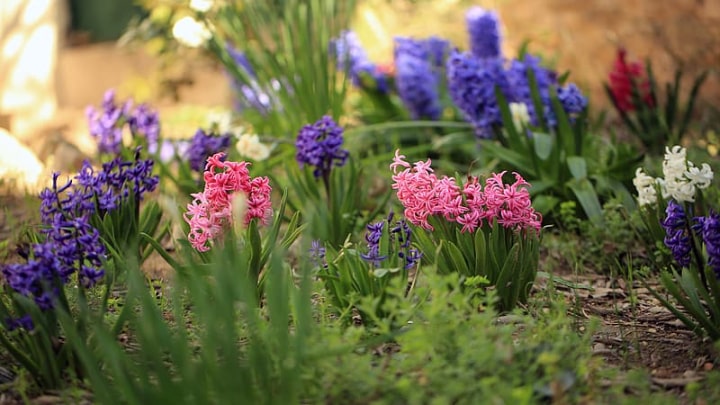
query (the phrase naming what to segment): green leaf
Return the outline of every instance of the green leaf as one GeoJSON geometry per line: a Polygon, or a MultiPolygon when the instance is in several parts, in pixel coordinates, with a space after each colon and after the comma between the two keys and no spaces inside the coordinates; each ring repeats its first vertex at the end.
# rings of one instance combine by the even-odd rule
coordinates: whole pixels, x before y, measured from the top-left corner
{"type": "Polygon", "coordinates": [[[587,178],[580,180],[572,180],[567,183],[567,185],[574,194],[584,211],[590,221],[597,225],[600,225],[604,222],[603,217],[602,208],[598,196],[589,180],[587,178]]]}
{"type": "Polygon", "coordinates": [[[578,156],[567,156],[567,164],[570,171],[574,179],[581,180],[587,178],[587,163],[584,157],[578,156]]]}
{"type": "MultiPolygon", "coordinates": [[[[555,146],[555,142],[554,137],[548,134],[542,133],[533,133],[532,137],[534,145],[534,150],[536,155],[542,160],[547,160],[550,156],[555,146]]],[[[555,165],[559,164],[559,162],[553,162],[555,165]]]]}

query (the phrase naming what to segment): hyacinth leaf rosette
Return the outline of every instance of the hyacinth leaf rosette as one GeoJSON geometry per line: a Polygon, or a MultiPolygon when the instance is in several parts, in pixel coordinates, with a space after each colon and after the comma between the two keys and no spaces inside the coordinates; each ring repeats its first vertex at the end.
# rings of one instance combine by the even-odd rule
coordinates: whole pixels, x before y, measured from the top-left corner
{"type": "Polygon", "coordinates": [[[352,321],[353,309],[357,309],[365,325],[376,324],[393,315],[385,309],[388,300],[406,298],[410,293],[408,286],[408,275],[410,271],[417,270],[423,254],[412,245],[412,230],[407,221],[403,219],[395,221],[393,212],[386,219],[368,224],[365,233],[365,242],[356,244],[348,242],[338,249],[331,246],[326,247],[319,241],[313,241],[310,251],[310,257],[316,268],[318,277],[324,281],[329,300],[341,319],[347,322],[352,321]]]}
{"type": "Polygon", "coordinates": [[[393,186],[404,209],[404,217],[415,226],[414,238],[416,244],[423,253],[424,263],[435,265],[440,273],[458,273],[463,277],[465,286],[493,287],[497,292],[497,308],[501,311],[511,311],[518,303],[525,304],[537,273],[541,223],[541,217],[532,206],[528,189],[529,185],[518,173],[514,173],[515,183],[505,184],[503,178],[506,172],[491,175],[483,186],[478,178],[470,175],[464,184],[458,179],[445,176],[440,178],[434,174],[430,159],[409,164],[398,151],[391,166],[393,173],[393,186]]]}

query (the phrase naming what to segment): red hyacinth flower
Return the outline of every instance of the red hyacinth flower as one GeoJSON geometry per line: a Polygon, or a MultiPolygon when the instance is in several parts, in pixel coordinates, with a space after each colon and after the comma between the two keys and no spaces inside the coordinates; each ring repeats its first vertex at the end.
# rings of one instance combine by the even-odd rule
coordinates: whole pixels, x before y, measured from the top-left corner
{"type": "Polygon", "coordinates": [[[645,104],[650,107],[654,106],[654,100],[650,90],[650,83],[646,76],[643,64],[636,61],[629,62],[626,60],[627,52],[624,48],[620,48],[612,70],[609,75],[609,84],[610,90],[617,106],[621,111],[626,112],[635,110],[640,106],[636,106],[633,99],[633,86],[636,86],[645,104]]]}

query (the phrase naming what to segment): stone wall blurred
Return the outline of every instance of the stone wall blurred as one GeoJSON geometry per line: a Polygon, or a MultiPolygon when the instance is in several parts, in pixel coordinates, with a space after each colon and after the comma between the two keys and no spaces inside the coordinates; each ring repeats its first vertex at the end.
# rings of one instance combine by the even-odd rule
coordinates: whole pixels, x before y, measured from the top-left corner
{"type": "Polygon", "coordinates": [[[37,128],[41,127],[54,116],[57,109],[57,60],[59,46],[68,21],[66,0],[1,0],[0,5],[0,123],[12,130],[13,134],[21,139],[29,137],[37,128]]]}

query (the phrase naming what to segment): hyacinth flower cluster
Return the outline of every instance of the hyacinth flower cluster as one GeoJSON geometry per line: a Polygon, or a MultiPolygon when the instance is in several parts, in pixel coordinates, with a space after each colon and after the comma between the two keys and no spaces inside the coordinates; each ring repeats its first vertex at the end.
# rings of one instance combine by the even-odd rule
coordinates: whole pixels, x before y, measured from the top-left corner
{"type": "Polygon", "coordinates": [[[493,174],[486,180],[484,190],[477,177],[472,177],[462,186],[458,184],[455,178],[436,176],[431,166],[431,159],[410,164],[397,150],[391,167],[393,184],[392,188],[397,190],[397,196],[404,208],[404,214],[408,221],[427,230],[435,230],[430,221],[431,217],[442,217],[445,221],[454,222],[462,226],[461,231],[471,233],[482,227],[484,221],[492,227],[494,222],[506,228],[519,231],[529,230],[540,231],[542,217],[533,209],[527,188],[529,184],[518,173],[514,173],[515,183],[507,185],[503,181],[504,172],[493,174]]]}
{"type": "Polygon", "coordinates": [[[58,185],[59,173],[54,173],[52,186],[40,192],[41,206],[40,210],[44,240],[32,246],[30,259],[25,263],[3,266],[2,272],[10,287],[18,293],[33,298],[42,311],[51,309],[60,292],[58,286],[66,284],[76,275],[81,287],[90,288],[99,282],[105,274],[104,266],[108,253],[96,224],[107,214],[118,209],[131,198],[136,202],[142,200],[145,193],[154,191],[159,181],[158,177],[152,175],[153,161],[139,159],[139,148],[133,161],[125,161],[118,157],[103,164],[101,170],[96,170],[86,160],[76,176],[62,185],[58,185]]]}
{"type": "Polygon", "coordinates": [[[209,250],[213,242],[219,239],[224,233],[238,225],[234,223],[242,220],[242,225],[247,226],[253,219],[257,219],[261,224],[266,225],[270,222],[273,212],[270,198],[272,190],[267,177],[251,177],[248,170],[249,163],[243,161],[239,162],[223,161],[226,156],[222,153],[218,153],[208,158],[203,175],[205,184],[203,192],[191,194],[194,200],[188,204],[184,219],[189,224],[190,228],[188,239],[193,248],[200,252],[205,252],[209,250]],[[238,215],[238,206],[242,206],[243,214],[238,215]]]}
{"type": "Polygon", "coordinates": [[[666,200],[671,198],[680,203],[694,203],[697,191],[707,189],[712,183],[714,174],[710,166],[704,162],[699,168],[691,161],[687,160],[687,149],[675,144],[672,148],[666,147],[662,169],[664,178],[654,178],[645,173],[642,168],[638,168],[633,182],[638,194],[637,200],[640,207],[658,204],[658,188],[663,199],[666,200]]]}
{"type": "Polygon", "coordinates": [[[99,153],[116,154],[120,152],[123,142],[123,135],[127,127],[132,137],[144,137],[149,153],[155,153],[159,147],[160,123],[158,114],[146,104],[140,104],[133,108],[133,100],[127,100],[120,104],[116,103],[114,90],[110,89],[105,92],[100,108],[93,106],[87,106],[86,113],[90,135],[97,140],[99,153]]]}
{"type": "Polygon", "coordinates": [[[389,66],[377,64],[371,61],[366,51],[363,47],[354,31],[346,30],[341,33],[339,37],[332,40],[330,44],[330,52],[336,59],[336,65],[339,70],[347,72],[354,86],[382,94],[387,94],[391,89],[392,78],[394,69],[389,66]]]}
{"type": "Polygon", "coordinates": [[[477,136],[483,138],[491,138],[493,130],[502,126],[501,108],[496,95],[496,88],[500,91],[508,103],[515,105],[514,110],[523,112],[520,116],[527,115],[527,120],[515,120],[519,123],[528,123],[534,126],[554,128],[557,123],[551,100],[551,93],[556,92],[561,105],[571,120],[587,108],[587,100],[575,85],[569,84],[561,87],[555,72],[542,66],[538,58],[528,54],[508,62],[502,55],[500,24],[496,13],[474,6],[466,14],[466,21],[470,38],[471,50],[466,52],[452,51],[447,61],[446,71],[449,93],[453,102],[476,129],[477,136]],[[529,78],[530,72],[533,77],[542,110],[536,112],[536,101],[533,97],[532,84],[529,78]]]}
{"type": "Polygon", "coordinates": [[[426,40],[420,40],[404,37],[396,37],[394,53],[396,74],[395,83],[399,97],[409,112],[412,119],[423,119],[438,120],[442,112],[439,93],[440,75],[442,66],[449,47],[448,42],[436,37],[432,37],[426,40]]]}
{"type": "Polygon", "coordinates": [[[517,304],[526,302],[537,272],[539,257],[539,240],[542,217],[532,206],[527,183],[520,174],[514,173],[515,181],[507,185],[502,178],[507,172],[492,174],[482,185],[478,177],[470,176],[463,185],[455,178],[436,175],[431,166],[431,159],[410,164],[397,150],[391,166],[393,187],[404,210],[404,215],[408,222],[418,228],[415,239],[427,263],[436,265],[440,273],[458,273],[464,277],[468,286],[495,286],[498,298],[496,305],[500,311],[511,311],[517,304]]]}
{"type": "Polygon", "coordinates": [[[349,151],[342,149],[344,129],[336,123],[330,116],[324,116],[319,120],[312,124],[306,125],[299,131],[296,141],[296,159],[301,168],[307,165],[314,167],[313,172],[315,178],[322,178],[324,182],[328,185],[329,177],[332,167],[339,167],[344,166],[349,155],[349,151]]]}
{"type": "Polygon", "coordinates": [[[619,48],[611,71],[609,74],[609,88],[612,100],[617,109],[623,112],[629,112],[637,109],[635,101],[636,96],[647,106],[652,107],[657,104],[650,90],[650,84],[649,79],[645,73],[645,69],[642,63],[635,61],[627,61],[627,49],[619,48]],[[635,96],[633,92],[638,92],[635,96]]]}

